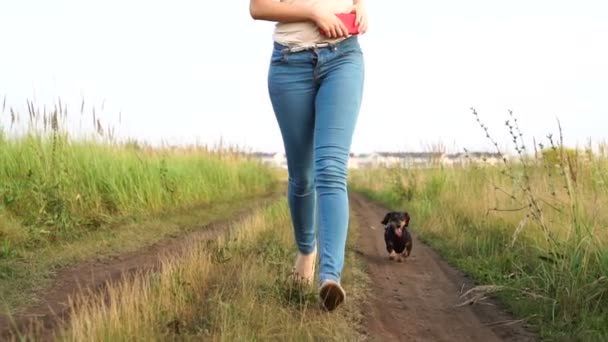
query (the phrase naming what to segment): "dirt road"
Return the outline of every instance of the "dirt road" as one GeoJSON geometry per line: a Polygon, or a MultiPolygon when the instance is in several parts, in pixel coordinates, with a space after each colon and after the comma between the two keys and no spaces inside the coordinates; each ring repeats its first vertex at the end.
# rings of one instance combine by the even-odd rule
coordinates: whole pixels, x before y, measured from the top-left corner
{"type": "Polygon", "coordinates": [[[372,284],[372,296],[364,309],[366,334],[374,341],[434,341],[468,342],[479,341],[487,342],[498,341],[535,341],[534,336],[528,332],[510,316],[500,310],[496,304],[492,305],[456,306],[464,301],[460,296],[464,285],[464,291],[471,287],[471,282],[441,259],[437,254],[414,237],[414,244],[411,256],[403,263],[388,260],[383,238],[383,229],[380,223],[388,209],[366,200],[360,194],[351,194],[351,206],[362,230],[358,244],[358,253],[367,262],[372,284]]]}
{"type": "MultiPolygon", "coordinates": [[[[493,305],[454,307],[463,300],[459,296],[463,287],[470,288],[470,282],[457,271],[450,267],[430,249],[414,238],[412,256],[403,263],[389,262],[384,246],[380,221],[387,210],[357,194],[351,194],[351,203],[354,213],[361,225],[362,233],[358,242],[359,254],[367,263],[372,280],[371,298],[364,308],[366,334],[374,341],[485,341],[534,341],[535,339],[510,317],[493,305]]],[[[45,290],[42,303],[28,309],[15,317],[17,330],[26,330],[33,317],[38,323],[38,340],[48,340],[60,319],[67,319],[67,298],[83,289],[103,291],[106,281],[118,280],[123,276],[137,271],[157,268],[162,255],[178,253],[191,242],[216,238],[230,226],[230,221],[220,221],[185,235],[164,240],[141,250],[119,256],[110,260],[84,262],[61,271],[52,288],[45,290]]],[[[0,341],[11,337],[9,318],[0,315],[0,341]]],[[[243,217],[276,197],[271,196],[232,216],[232,220],[243,217]]]]}

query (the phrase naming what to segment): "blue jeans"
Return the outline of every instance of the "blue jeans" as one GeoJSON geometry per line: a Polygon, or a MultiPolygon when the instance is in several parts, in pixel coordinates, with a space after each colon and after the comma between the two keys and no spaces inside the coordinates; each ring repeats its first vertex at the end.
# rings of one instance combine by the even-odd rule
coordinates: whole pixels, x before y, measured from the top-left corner
{"type": "Polygon", "coordinates": [[[296,244],[301,253],[307,255],[313,252],[315,247],[315,223],[318,223],[319,259],[319,282],[329,279],[339,283],[343,267],[349,220],[349,205],[347,193],[347,171],[352,138],[361,105],[364,79],[364,59],[357,37],[353,36],[332,46],[318,47],[302,51],[291,51],[275,41],[268,74],[268,92],[282,136],[288,166],[288,200],[296,244]]]}

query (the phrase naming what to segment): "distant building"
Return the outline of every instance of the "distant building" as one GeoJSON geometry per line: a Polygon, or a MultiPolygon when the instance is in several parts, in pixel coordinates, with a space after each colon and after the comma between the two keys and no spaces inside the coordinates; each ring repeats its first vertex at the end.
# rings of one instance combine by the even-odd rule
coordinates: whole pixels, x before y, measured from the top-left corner
{"type": "MultiPolygon", "coordinates": [[[[452,167],[456,167],[474,164],[484,166],[495,166],[503,163],[503,158],[499,153],[483,152],[475,152],[448,154],[441,152],[374,152],[358,154],[349,153],[348,169],[354,169],[367,168],[390,167],[413,168],[452,167]]],[[[272,167],[283,168],[287,168],[286,157],[284,153],[276,153],[254,152],[249,155],[260,160],[265,164],[272,167]]]]}
{"type": "Polygon", "coordinates": [[[256,152],[252,152],[249,156],[259,159],[263,163],[271,167],[287,168],[287,163],[286,158],[284,153],[277,152],[277,153],[256,152]]]}

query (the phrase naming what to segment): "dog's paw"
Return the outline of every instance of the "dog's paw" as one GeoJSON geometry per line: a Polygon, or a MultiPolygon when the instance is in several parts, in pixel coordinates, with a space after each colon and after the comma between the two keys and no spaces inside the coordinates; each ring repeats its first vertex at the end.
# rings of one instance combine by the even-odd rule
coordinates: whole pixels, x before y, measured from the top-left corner
{"type": "Polygon", "coordinates": [[[394,260],[396,256],[395,252],[393,251],[391,252],[390,253],[388,259],[390,260],[394,260]]]}
{"type": "Polygon", "coordinates": [[[397,258],[397,262],[401,263],[402,261],[403,263],[403,257],[400,255],[398,255],[397,258]]]}

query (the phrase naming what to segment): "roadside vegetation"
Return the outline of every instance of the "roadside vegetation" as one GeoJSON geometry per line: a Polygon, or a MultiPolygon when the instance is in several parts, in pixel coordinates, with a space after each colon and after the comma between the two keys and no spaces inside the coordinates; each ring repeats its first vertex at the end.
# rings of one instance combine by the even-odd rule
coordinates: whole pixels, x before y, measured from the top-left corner
{"type": "Polygon", "coordinates": [[[506,159],[497,166],[470,163],[462,167],[418,169],[388,168],[352,171],[350,181],[352,187],[392,208],[408,210],[412,216],[412,231],[436,249],[450,262],[473,277],[478,283],[472,303],[482,301],[484,296],[495,294],[519,317],[538,330],[544,339],[556,341],[599,341],[608,339],[608,212],[605,208],[608,201],[608,144],[591,144],[583,149],[566,148],[563,143],[561,130],[530,149],[523,142],[523,136],[516,118],[510,113],[506,126],[515,146],[515,157],[509,157],[495,142],[489,128],[484,125],[478,113],[473,110],[482,132],[506,159]]]}
{"type": "Polygon", "coordinates": [[[59,101],[53,108],[39,107],[28,101],[26,112],[20,112],[7,106],[5,97],[0,114],[0,304],[0,311],[16,309],[32,300],[32,290],[44,288],[53,276],[53,269],[92,257],[98,257],[144,246],[189,227],[178,222],[160,225],[149,224],[155,218],[165,217],[173,213],[183,214],[197,210],[198,226],[224,216],[258,198],[273,193],[277,188],[277,178],[271,170],[246,156],[239,149],[229,146],[194,146],[190,147],[154,146],[132,140],[122,141],[115,138],[113,127],[103,125],[93,109],[90,116],[83,103],[76,118],[93,121],[94,130],[89,136],[68,131],[68,109],[59,101]]]}

